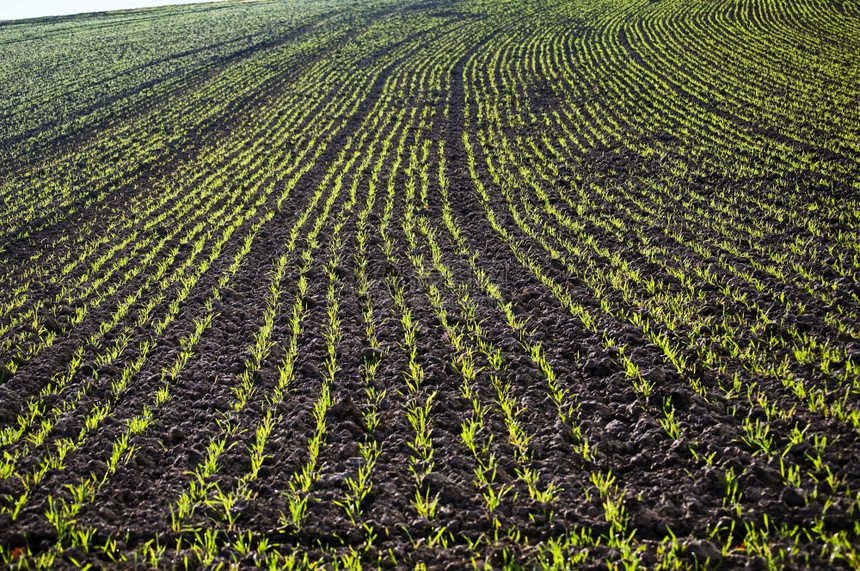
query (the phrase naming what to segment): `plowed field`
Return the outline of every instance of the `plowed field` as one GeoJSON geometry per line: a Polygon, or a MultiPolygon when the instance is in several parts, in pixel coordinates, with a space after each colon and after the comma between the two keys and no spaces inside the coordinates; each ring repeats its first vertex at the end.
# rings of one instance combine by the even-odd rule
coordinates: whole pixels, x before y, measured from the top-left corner
{"type": "Polygon", "coordinates": [[[852,0],[261,0],[218,3],[0,23],[0,564],[13,568],[556,568],[860,568],[860,6],[852,0]]]}

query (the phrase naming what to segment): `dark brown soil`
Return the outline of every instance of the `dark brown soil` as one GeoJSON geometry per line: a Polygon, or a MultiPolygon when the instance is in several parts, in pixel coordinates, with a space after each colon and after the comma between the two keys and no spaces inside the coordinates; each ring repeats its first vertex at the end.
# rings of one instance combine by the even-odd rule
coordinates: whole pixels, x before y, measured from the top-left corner
{"type": "MultiPolygon", "coordinates": [[[[468,2],[390,3],[332,10],[319,20],[225,57],[165,96],[187,105],[191,93],[209,94],[222,72],[244,65],[257,91],[226,95],[222,110],[192,124],[172,119],[176,135],[160,156],[106,184],[101,201],[76,185],[67,208],[33,213],[27,225],[0,231],[0,326],[8,326],[0,362],[0,442],[9,472],[0,482],[0,564],[74,568],[287,566],[346,566],[351,556],[371,568],[550,568],[555,548],[557,568],[656,568],[660,565],[717,568],[857,568],[858,556],[860,287],[857,253],[859,150],[847,135],[834,143],[789,121],[801,102],[784,111],[757,93],[742,91],[731,74],[708,90],[696,82],[719,72],[682,67],[695,59],[662,60],[675,43],[689,41],[691,22],[680,16],[673,42],[653,43],[664,22],[660,6],[595,9],[574,3],[480,7],[468,2]],[[324,431],[301,523],[290,522],[290,502],[322,415],[324,431]],[[431,399],[432,465],[420,463],[409,407],[431,399]],[[357,517],[343,507],[365,462],[361,448],[373,442],[379,452],[357,517]],[[277,259],[287,258],[262,358],[254,365],[251,350],[263,332],[277,259]],[[272,53],[317,35],[297,67],[271,72],[272,53]],[[524,460],[511,435],[499,387],[514,399],[517,425],[529,438],[524,460]],[[339,76],[321,96],[303,92],[320,61],[339,76]],[[151,417],[113,469],[111,454],[136,417],[151,417]],[[476,402],[484,409],[476,453],[462,436],[476,402]],[[183,212],[181,198],[212,189],[206,210],[183,212]],[[257,469],[251,452],[265,418],[274,419],[257,469]],[[284,398],[275,397],[293,339],[297,348],[284,398]],[[538,488],[557,490],[550,502],[534,498],[525,469],[539,473],[538,488]],[[470,398],[458,360],[468,353],[477,369],[470,398]],[[180,502],[201,487],[193,512],[176,525],[180,502]],[[439,501],[431,518],[416,509],[416,491],[439,501]],[[147,205],[181,182],[184,192],[148,212],[147,205]],[[97,491],[76,505],[72,491],[91,478],[97,491]],[[414,356],[405,334],[404,309],[417,327],[414,356]],[[144,271],[110,270],[125,254],[144,271]],[[200,475],[218,442],[225,445],[207,476],[200,475]],[[411,364],[424,372],[420,387],[406,383],[411,364]],[[504,364],[496,369],[481,350],[497,348],[504,364]],[[82,360],[59,391],[55,388],[78,353],[82,360]],[[182,280],[211,257],[187,293],[182,280]],[[168,372],[190,343],[192,354],[175,374],[168,372]],[[254,389],[243,402],[236,391],[246,376],[254,389]],[[62,527],[50,514],[77,505],[62,527]],[[217,498],[233,492],[238,501],[225,512],[217,498]],[[150,280],[162,261],[173,279],[150,280]],[[640,95],[654,92],[635,109],[628,94],[640,95]],[[497,507],[487,502],[488,493],[504,493],[497,507]],[[41,472],[66,444],[69,453],[41,472]],[[373,337],[367,331],[366,308],[372,308],[373,337]],[[333,311],[338,335],[329,352],[333,311]],[[110,325],[125,299],[130,310],[110,325]],[[526,327],[513,328],[504,306],[526,327]],[[329,389],[331,405],[314,410],[329,389]],[[764,429],[762,448],[749,435],[764,429]],[[165,385],[171,398],[154,400],[165,385]]],[[[109,127],[140,121],[149,110],[126,108],[123,92],[74,111],[77,118],[119,105],[127,114],[70,131],[50,126],[1,141],[5,148],[33,148],[4,178],[4,213],[40,175],[50,184],[52,164],[81,182],[75,154],[108,162],[94,145],[109,127]]],[[[837,120],[858,134],[857,113],[846,111],[837,120]]],[[[140,85],[143,91],[175,77],[171,74],[140,85]]],[[[777,33],[756,47],[781,45],[777,33]]],[[[836,91],[858,88],[846,79],[836,91]]]]}

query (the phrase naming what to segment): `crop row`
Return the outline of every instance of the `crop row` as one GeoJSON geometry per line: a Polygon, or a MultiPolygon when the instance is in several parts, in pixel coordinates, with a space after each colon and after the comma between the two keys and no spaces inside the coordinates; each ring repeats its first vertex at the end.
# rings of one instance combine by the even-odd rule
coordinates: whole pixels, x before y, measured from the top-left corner
{"type": "Polygon", "coordinates": [[[855,450],[860,428],[860,209],[857,204],[856,44],[833,33],[857,29],[852,7],[840,2],[540,2],[463,0],[453,3],[362,1],[349,5],[239,1],[0,27],[0,40],[22,65],[0,67],[13,86],[12,124],[1,126],[4,152],[28,155],[0,181],[0,284],[0,522],[0,561],[12,567],[105,566],[340,568],[407,566],[594,566],[673,569],[684,565],[857,566],[860,496],[855,450]],[[60,56],[81,60],[57,67],[51,87],[27,102],[36,72],[60,56]],[[145,43],[157,31],[172,41],[106,64],[113,46],[145,43]],[[56,122],[63,105],[72,106],[74,122],[56,122]]]}

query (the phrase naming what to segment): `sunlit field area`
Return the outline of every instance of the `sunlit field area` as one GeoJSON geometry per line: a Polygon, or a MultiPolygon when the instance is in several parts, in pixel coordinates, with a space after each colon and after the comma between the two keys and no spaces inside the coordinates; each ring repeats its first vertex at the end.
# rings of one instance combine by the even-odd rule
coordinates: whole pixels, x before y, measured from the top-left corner
{"type": "Polygon", "coordinates": [[[529,569],[856,569],[860,564],[860,5],[850,0],[232,0],[221,3],[0,23],[0,565],[10,568],[529,569]]]}

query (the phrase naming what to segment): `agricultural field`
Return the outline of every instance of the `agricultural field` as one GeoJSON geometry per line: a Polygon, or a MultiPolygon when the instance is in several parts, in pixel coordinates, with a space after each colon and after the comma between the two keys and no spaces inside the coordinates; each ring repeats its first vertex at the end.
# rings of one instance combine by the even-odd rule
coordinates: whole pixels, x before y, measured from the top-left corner
{"type": "Polygon", "coordinates": [[[860,3],[850,0],[230,0],[218,3],[0,23],[0,565],[5,568],[540,569],[860,569],[860,3]]]}

